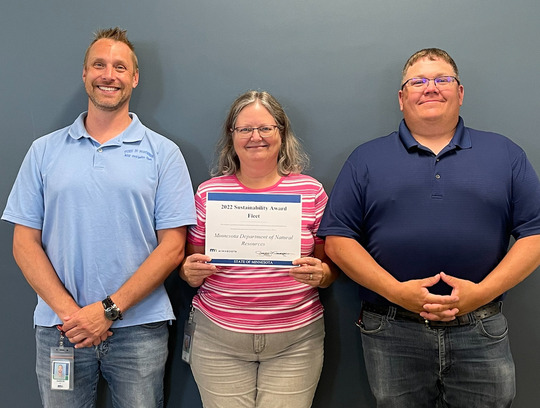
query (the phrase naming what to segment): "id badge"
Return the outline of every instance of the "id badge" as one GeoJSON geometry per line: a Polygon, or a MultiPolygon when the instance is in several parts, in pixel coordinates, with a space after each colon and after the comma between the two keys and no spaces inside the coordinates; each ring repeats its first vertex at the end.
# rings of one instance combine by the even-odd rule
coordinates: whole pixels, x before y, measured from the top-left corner
{"type": "Polygon", "coordinates": [[[191,356],[193,337],[195,329],[195,322],[193,321],[194,309],[192,306],[189,316],[188,320],[186,320],[184,327],[184,332],[182,350],[182,360],[188,364],[192,363],[191,362],[191,356]]]}
{"type": "Polygon", "coordinates": [[[74,351],[73,347],[64,347],[64,342],[65,334],[62,330],[61,326],[56,326],[60,333],[59,343],[58,347],[50,347],[50,366],[51,388],[53,390],[60,390],[71,391],[74,387],[74,351]]]}
{"type": "Polygon", "coordinates": [[[51,387],[52,390],[64,390],[69,391],[73,390],[74,378],[74,349],[71,347],[51,347],[50,354],[51,367],[50,365],[51,387]]]}

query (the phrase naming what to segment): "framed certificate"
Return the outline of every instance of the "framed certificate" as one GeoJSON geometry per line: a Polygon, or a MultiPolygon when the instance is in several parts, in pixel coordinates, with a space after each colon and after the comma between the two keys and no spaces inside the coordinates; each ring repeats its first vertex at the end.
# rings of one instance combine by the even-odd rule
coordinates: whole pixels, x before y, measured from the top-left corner
{"type": "Polygon", "coordinates": [[[211,257],[213,264],[230,266],[237,265],[285,267],[290,268],[293,260],[300,257],[301,237],[301,211],[302,199],[300,194],[268,194],[246,193],[211,193],[207,193],[205,253],[211,257]]]}

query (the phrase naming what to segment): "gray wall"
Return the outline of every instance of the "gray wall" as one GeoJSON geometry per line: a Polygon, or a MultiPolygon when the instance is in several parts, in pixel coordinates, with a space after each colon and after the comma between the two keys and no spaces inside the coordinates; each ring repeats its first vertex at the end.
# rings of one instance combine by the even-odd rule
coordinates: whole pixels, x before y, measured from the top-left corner
{"type": "MultiPolygon", "coordinates": [[[[537,78],[540,65],[540,3],[536,0],[421,0],[331,0],[227,0],[34,1],[20,0],[0,4],[0,206],[2,210],[23,157],[33,139],[70,123],[87,106],[81,79],[82,56],[95,28],[119,25],[126,28],[138,51],[141,68],[140,84],[130,105],[145,124],[178,143],[187,160],[195,187],[207,178],[219,129],[229,104],[239,94],[250,88],[269,90],[284,104],[296,131],[311,155],[313,164],[309,173],[323,182],[328,192],[346,156],[360,143],[395,130],[401,117],[396,99],[401,67],[408,56],[420,48],[435,46],[446,49],[457,61],[466,91],[462,114],[468,126],[504,133],[525,148],[535,168],[540,170],[539,108],[540,82],[537,78]]],[[[8,407],[39,407],[39,399],[34,372],[34,343],[32,321],[35,296],[16,267],[11,254],[12,226],[0,223],[0,305],[3,316],[3,334],[0,341],[0,405],[8,407]]],[[[359,335],[353,323],[359,308],[355,285],[343,276],[333,287],[322,291],[327,323],[326,362],[313,407],[348,408],[373,406],[364,371],[359,335]]],[[[534,300],[540,289],[540,278],[537,273],[509,294],[505,307],[511,328],[511,341],[517,367],[518,393],[514,407],[528,408],[536,405],[540,360],[537,349],[540,339],[538,302],[534,300]]],[[[181,333],[181,323],[172,327],[171,354],[167,378],[168,407],[200,407],[198,394],[188,366],[181,363],[176,338],[181,333]]],[[[174,273],[166,282],[180,322],[185,316],[192,292],[174,273]]],[[[107,391],[100,392],[100,407],[110,407],[107,391]]]]}

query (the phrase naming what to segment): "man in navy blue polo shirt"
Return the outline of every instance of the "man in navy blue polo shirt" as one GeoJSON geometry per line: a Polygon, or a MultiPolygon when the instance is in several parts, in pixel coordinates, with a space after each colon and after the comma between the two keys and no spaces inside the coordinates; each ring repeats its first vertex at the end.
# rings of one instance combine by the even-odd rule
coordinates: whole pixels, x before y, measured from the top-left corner
{"type": "Polygon", "coordinates": [[[318,234],[326,238],[326,250],[335,263],[360,286],[363,305],[359,322],[369,382],[379,407],[416,408],[442,406],[486,408],[509,407],[515,394],[514,365],[509,346],[506,321],[500,310],[504,293],[526,278],[540,263],[540,183],[523,150],[504,136],[467,128],[459,114],[464,94],[456,64],[444,50],[424,49],[411,56],[405,65],[398,99],[404,118],[397,132],[361,145],[347,159],[332,191],[318,234]],[[508,251],[511,235],[517,240],[508,251]]]}

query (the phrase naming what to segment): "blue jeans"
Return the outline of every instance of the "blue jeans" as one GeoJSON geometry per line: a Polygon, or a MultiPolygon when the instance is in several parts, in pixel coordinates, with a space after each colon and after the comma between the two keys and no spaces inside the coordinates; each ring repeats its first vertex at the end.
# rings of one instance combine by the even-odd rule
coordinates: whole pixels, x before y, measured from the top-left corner
{"type": "Polygon", "coordinates": [[[324,326],[323,319],[319,319],[305,327],[287,332],[264,334],[239,333],[224,329],[213,323],[199,311],[195,310],[194,321],[196,325],[193,339],[192,360],[191,367],[205,408],[307,408],[311,406],[321,372],[323,360],[324,326]]]}
{"type": "MultiPolygon", "coordinates": [[[[74,365],[74,391],[51,390],[50,369],[50,348],[59,346],[60,332],[54,327],[36,327],[37,356],[36,361],[36,370],[43,407],[66,407],[87,408],[96,407],[97,387],[100,372],[109,385],[114,408],[154,408],[163,406],[163,381],[165,365],[168,353],[168,331],[167,322],[158,322],[144,325],[113,329],[113,335],[97,346],[75,350],[74,365]]],[[[65,337],[64,346],[73,346],[65,337]]]]}
{"type": "Polygon", "coordinates": [[[507,321],[502,312],[482,320],[477,320],[468,325],[439,328],[431,328],[424,324],[405,320],[393,320],[391,311],[386,315],[363,311],[361,327],[362,341],[367,372],[371,389],[377,401],[377,408],[430,408],[439,407],[462,408],[497,408],[510,407],[515,394],[515,377],[514,364],[509,345],[507,321]]]}

